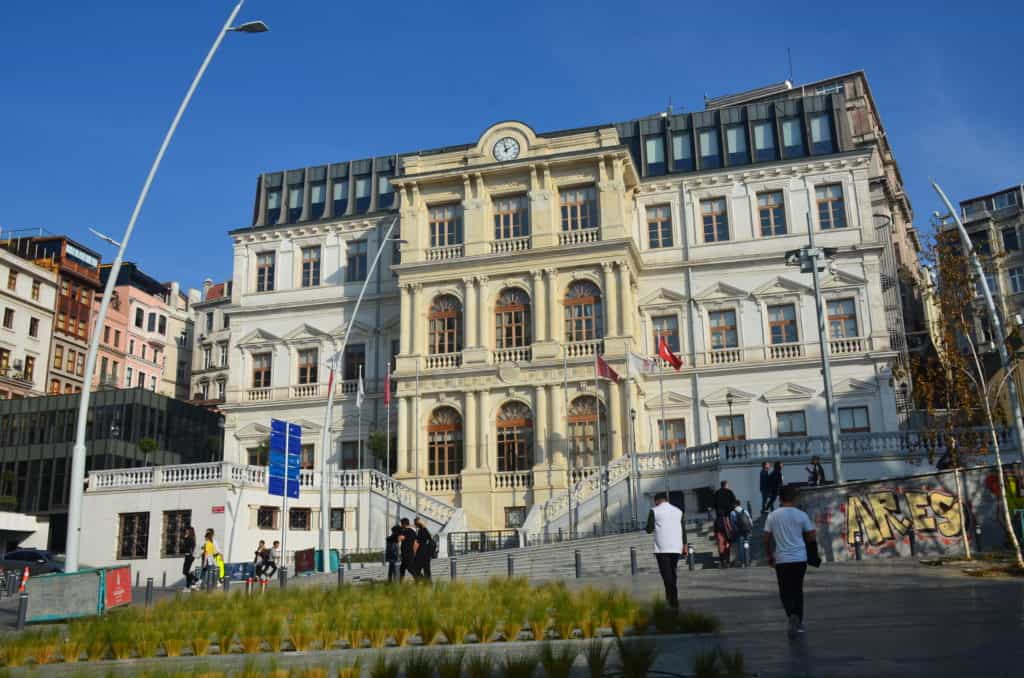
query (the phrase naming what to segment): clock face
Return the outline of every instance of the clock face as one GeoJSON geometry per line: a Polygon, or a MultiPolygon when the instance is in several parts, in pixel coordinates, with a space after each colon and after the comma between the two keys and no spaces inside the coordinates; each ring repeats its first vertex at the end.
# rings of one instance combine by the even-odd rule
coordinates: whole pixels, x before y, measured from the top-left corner
{"type": "Polygon", "coordinates": [[[493,155],[497,161],[508,161],[516,159],[520,153],[520,145],[513,137],[503,137],[494,144],[493,151],[493,155]]]}

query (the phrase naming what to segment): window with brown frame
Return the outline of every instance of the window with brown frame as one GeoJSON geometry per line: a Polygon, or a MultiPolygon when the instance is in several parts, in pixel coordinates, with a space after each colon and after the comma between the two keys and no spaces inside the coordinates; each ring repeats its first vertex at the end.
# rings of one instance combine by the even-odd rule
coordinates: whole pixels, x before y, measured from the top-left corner
{"type": "Polygon", "coordinates": [[[660,341],[663,337],[672,353],[677,354],[680,352],[680,338],[678,328],[678,317],[675,315],[668,315],[664,316],[652,316],[654,353],[657,353],[660,341]]]}
{"type": "Polygon", "coordinates": [[[192,555],[186,552],[184,546],[184,529],[191,525],[191,510],[163,511],[163,528],[162,551],[161,557],[165,558],[192,555]]]}
{"type": "Polygon", "coordinates": [[[130,559],[147,558],[148,552],[149,512],[138,512],[136,513],[125,513],[119,514],[119,531],[117,547],[117,559],[130,559]]]}
{"type": "Polygon", "coordinates": [[[795,306],[791,304],[772,305],[767,308],[769,320],[770,335],[772,345],[794,343],[798,341],[798,330],[796,320],[795,306]]]}
{"type": "Polygon", "coordinates": [[[318,244],[317,246],[304,247],[301,249],[302,259],[302,266],[301,287],[312,287],[320,285],[320,274],[321,248],[318,244]]]}
{"type": "Polygon", "coordinates": [[[54,354],[52,363],[54,369],[61,369],[63,364],[63,360],[64,348],[61,344],[56,344],[54,350],[54,354]]]}
{"type": "Polygon", "coordinates": [[[272,358],[270,353],[261,353],[253,356],[253,388],[269,388],[271,384],[271,372],[272,358]]]}
{"type": "Polygon", "coordinates": [[[716,421],[718,436],[718,441],[742,440],[746,440],[744,415],[728,415],[726,416],[717,416],[716,421]]]}
{"type": "Polygon", "coordinates": [[[728,216],[725,198],[715,198],[700,201],[701,206],[704,234],[704,239],[707,243],[728,241],[730,237],[728,216]]]}
{"type": "Polygon", "coordinates": [[[858,406],[854,407],[844,407],[838,408],[838,415],[840,432],[845,434],[852,433],[865,433],[870,432],[870,424],[868,408],[864,406],[858,406]]]}
{"type": "Polygon", "coordinates": [[[428,436],[428,474],[432,476],[445,475],[452,475],[460,473],[463,467],[463,443],[462,432],[463,426],[462,419],[458,412],[450,407],[441,407],[433,411],[427,430],[428,436]]]}
{"type": "Polygon", "coordinates": [[[531,342],[530,325],[530,300],[524,291],[517,288],[506,288],[499,295],[495,308],[495,344],[497,349],[508,349],[529,346],[531,342]]]}
{"type": "Polygon", "coordinates": [[[815,191],[818,210],[819,226],[822,230],[845,228],[846,224],[843,190],[839,183],[815,187],[815,191]]]}
{"type": "Polygon", "coordinates": [[[498,472],[506,472],[530,470],[533,466],[533,446],[532,413],[528,406],[520,402],[510,402],[503,405],[498,414],[496,423],[497,433],[498,472]]]}
{"type": "Polygon", "coordinates": [[[3,316],[3,327],[9,329],[13,329],[14,321],[14,317],[15,311],[10,308],[5,308],[3,316]]]}
{"type": "Polygon", "coordinates": [[[673,246],[672,224],[671,217],[671,209],[668,204],[646,207],[646,214],[649,237],[649,249],[669,248],[673,246]]]}
{"type": "Polygon", "coordinates": [[[785,235],[787,230],[784,200],[782,191],[763,192],[757,195],[761,233],[762,237],[785,235]]]}
{"type": "Polygon", "coordinates": [[[430,247],[435,248],[462,244],[463,240],[462,209],[461,205],[456,203],[437,205],[429,208],[428,213],[430,236],[430,247]]]}
{"type": "Polygon", "coordinates": [[[712,350],[720,350],[738,347],[738,335],[735,310],[730,309],[709,312],[709,320],[711,344],[712,350]]]}
{"type": "Polygon", "coordinates": [[[267,444],[262,444],[256,447],[247,448],[247,457],[248,465],[253,466],[267,466],[269,463],[269,448],[267,444]]]}
{"type": "Polygon", "coordinates": [[[493,201],[495,240],[500,240],[530,236],[529,213],[529,198],[525,195],[517,195],[497,198],[493,201]]]}
{"type": "Polygon", "coordinates": [[[313,444],[303,444],[300,448],[300,469],[310,470],[314,470],[315,466],[315,449],[313,444]]]}
{"type": "Polygon", "coordinates": [[[787,412],[778,412],[776,416],[777,418],[777,429],[779,437],[802,437],[807,435],[806,420],[804,411],[789,411],[787,412]]]}
{"type": "Polygon", "coordinates": [[[850,298],[844,299],[828,300],[827,309],[829,325],[829,334],[831,339],[849,338],[858,337],[858,326],[854,300],[850,298]]]}
{"type": "Polygon", "coordinates": [[[34,376],[35,357],[31,356],[26,356],[24,360],[23,376],[27,381],[32,381],[34,376]]]}
{"type": "Polygon", "coordinates": [[[684,418],[678,418],[659,421],[658,431],[662,441],[661,448],[664,450],[682,449],[686,447],[686,427],[684,418]]]}
{"type": "Polygon", "coordinates": [[[10,367],[10,358],[11,352],[7,349],[0,349],[0,372],[6,374],[10,367]]]}
{"type": "Polygon", "coordinates": [[[307,531],[312,529],[312,511],[308,508],[291,508],[289,511],[289,529],[294,530],[300,530],[307,531]]]}
{"type": "Polygon", "coordinates": [[[313,384],[317,383],[318,377],[318,349],[313,348],[311,349],[303,349],[298,351],[298,384],[303,385],[313,384]]]}
{"type": "Polygon", "coordinates": [[[17,279],[18,275],[17,271],[13,270],[9,270],[7,286],[9,290],[15,290],[17,285],[17,279]]]}
{"type": "Polygon", "coordinates": [[[263,252],[257,254],[257,277],[256,292],[262,292],[274,291],[275,282],[275,253],[271,252],[263,252]]]}
{"type": "Polygon", "coordinates": [[[563,231],[571,231],[597,228],[599,225],[596,189],[592,185],[587,187],[569,188],[560,190],[561,226],[563,231]]]}
{"type": "Polygon", "coordinates": [[[266,506],[261,506],[257,508],[257,528],[266,530],[279,529],[278,519],[280,510],[278,507],[266,506]]]}
{"type": "Polygon", "coordinates": [[[31,300],[39,300],[40,296],[41,288],[41,282],[38,280],[33,280],[32,284],[31,293],[31,300]]]}
{"type": "Polygon", "coordinates": [[[443,295],[436,298],[430,309],[429,318],[429,352],[434,355],[460,352],[462,348],[462,313],[461,302],[455,297],[451,295],[443,295]]]}
{"type": "Polygon", "coordinates": [[[565,307],[566,341],[571,342],[589,341],[603,338],[603,315],[601,291],[594,283],[584,280],[574,281],[568,288],[564,302],[565,307]]]}
{"type": "MultiPolygon", "coordinates": [[[[594,396],[580,396],[569,404],[569,415],[566,422],[569,428],[569,465],[575,468],[598,465],[602,461],[598,454],[598,441],[596,436],[598,404],[594,396]]],[[[608,414],[605,410],[604,403],[601,403],[601,438],[600,445],[601,457],[606,457],[608,453],[608,414]]]]}

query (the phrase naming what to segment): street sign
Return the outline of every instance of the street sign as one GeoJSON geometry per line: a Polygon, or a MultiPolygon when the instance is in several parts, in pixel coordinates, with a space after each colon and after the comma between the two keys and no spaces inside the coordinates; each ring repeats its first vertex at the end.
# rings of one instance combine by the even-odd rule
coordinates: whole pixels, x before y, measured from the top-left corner
{"type": "Polygon", "coordinates": [[[286,496],[292,498],[299,498],[299,471],[301,452],[301,427],[295,424],[288,424],[282,420],[272,419],[271,424],[270,448],[268,474],[268,493],[274,496],[286,496]]]}

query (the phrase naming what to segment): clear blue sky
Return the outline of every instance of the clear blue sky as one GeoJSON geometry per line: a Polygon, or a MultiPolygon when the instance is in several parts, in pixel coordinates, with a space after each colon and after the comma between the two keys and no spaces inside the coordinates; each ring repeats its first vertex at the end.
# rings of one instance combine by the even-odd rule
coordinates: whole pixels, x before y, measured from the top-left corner
{"type": "MultiPolygon", "coordinates": [[[[589,2],[341,2],[336,0],[248,1],[241,18],[263,18],[273,30],[265,35],[228,35],[176,136],[141,217],[127,256],[155,277],[197,287],[206,275],[220,280],[231,274],[231,249],[226,230],[249,224],[258,173],[472,141],[496,120],[515,118],[543,131],[628,119],[662,110],[671,97],[677,109],[700,110],[704,94],[719,95],[781,80],[787,76],[786,46],[791,48],[797,83],[858,69],[866,70],[922,227],[937,204],[926,181],[935,176],[954,200],[1024,181],[1024,90],[1021,77],[1024,14],[1017,2],[928,3],[928,10],[902,2],[725,4],[589,2]]],[[[233,4],[230,0],[107,0],[103,2],[7,0],[0,28],[0,225],[5,230],[38,227],[69,235],[113,258],[113,250],[87,233],[90,225],[117,237],[122,232],[152,156],[192,75],[233,4]]]]}

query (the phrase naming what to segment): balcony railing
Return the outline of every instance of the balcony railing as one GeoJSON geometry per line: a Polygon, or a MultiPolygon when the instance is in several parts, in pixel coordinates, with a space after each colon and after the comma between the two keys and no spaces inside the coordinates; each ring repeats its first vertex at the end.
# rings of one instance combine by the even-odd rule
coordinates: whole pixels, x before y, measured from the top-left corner
{"type": "Polygon", "coordinates": [[[425,357],[425,365],[427,369],[451,369],[460,367],[462,362],[462,356],[461,352],[453,352],[455,353],[437,354],[429,355],[425,357]]]}
{"type": "Polygon", "coordinates": [[[711,351],[708,356],[710,364],[715,365],[740,363],[743,359],[743,354],[742,349],[736,348],[724,348],[711,351]]]}
{"type": "Polygon", "coordinates": [[[569,342],[564,345],[564,349],[566,352],[566,358],[575,358],[592,356],[596,352],[603,353],[603,340],[598,339],[594,340],[574,342],[569,342]]]}
{"type": "Polygon", "coordinates": [[[590,466],[571,469],[570,475],[572,483],[577,483],[598,473],[602,468],[598,466],[590,466]]]}
{"type": "Polygon", "coordinates": [[[563,231],[559,232],[559,245],[564,246],[591,243],[600,241],[600,228],[590,228],[588,229],[582,229],[563,231]]]}
{"type": "Polygon", "coordinates": [[[443,261],[464,257],[464,246],[461,244],[448,246],[429,248],[426,252],[426,257],[427,261],[443,261]]]}
{"type": "Polygon", "coordinates": [[[519,348],[497,349],[493,352],[494,364],[507,363],[527,362],[531,360],[531,347],[517,347],[519,348]]]}
{"type": "Polygon", "coordinates": [[[492,483],[493,489],[500,490],[512,489],[515,490],[525,490],[533,487],[533,480],[534,476],[532,471],[509,471],[507,472],[498,472],[492,475],[492,483]]]}
{"type": "Polygon", "coordinates": [[[845,338],[843,339],[836,339],[829,342],[830,353],[834,355],[839,355],[863,352],[864,340],[861,338],[845,338]]]}
{"type": "Polygon", "coordinates": [[[451,475],[447,475],[427,476],[424,480],[424,488],[425,492],[432,495],[441,494],[450,494],[455,493],[461,490],[461,476],[456,473],[451,475]]]}
{"type": "Polygon", "coordinates": [[[521,236],[523,237],[508,238],[495,240],[490,243],[490,247],[491,253],[498,254],[503,254],[521,252],[531,249],[531,240],[530,236],[521,236]]]}
{"type": "Polygon", "coordinates": [[[246,391],[245,400],[249,402],[257,402],[270,401],[272,398],[273,389],[269,387],[263,388],[251,388],[246,391]]]}
{"type": "Polygon", "coordinates": [[[804,356],[804,348],[802,344],[796,343],[789,343],[787,344],[773,344],[768,347],[769,351],[768,358],[771,360],[784,360],[796,358],[800,358],[804,356]]]}

